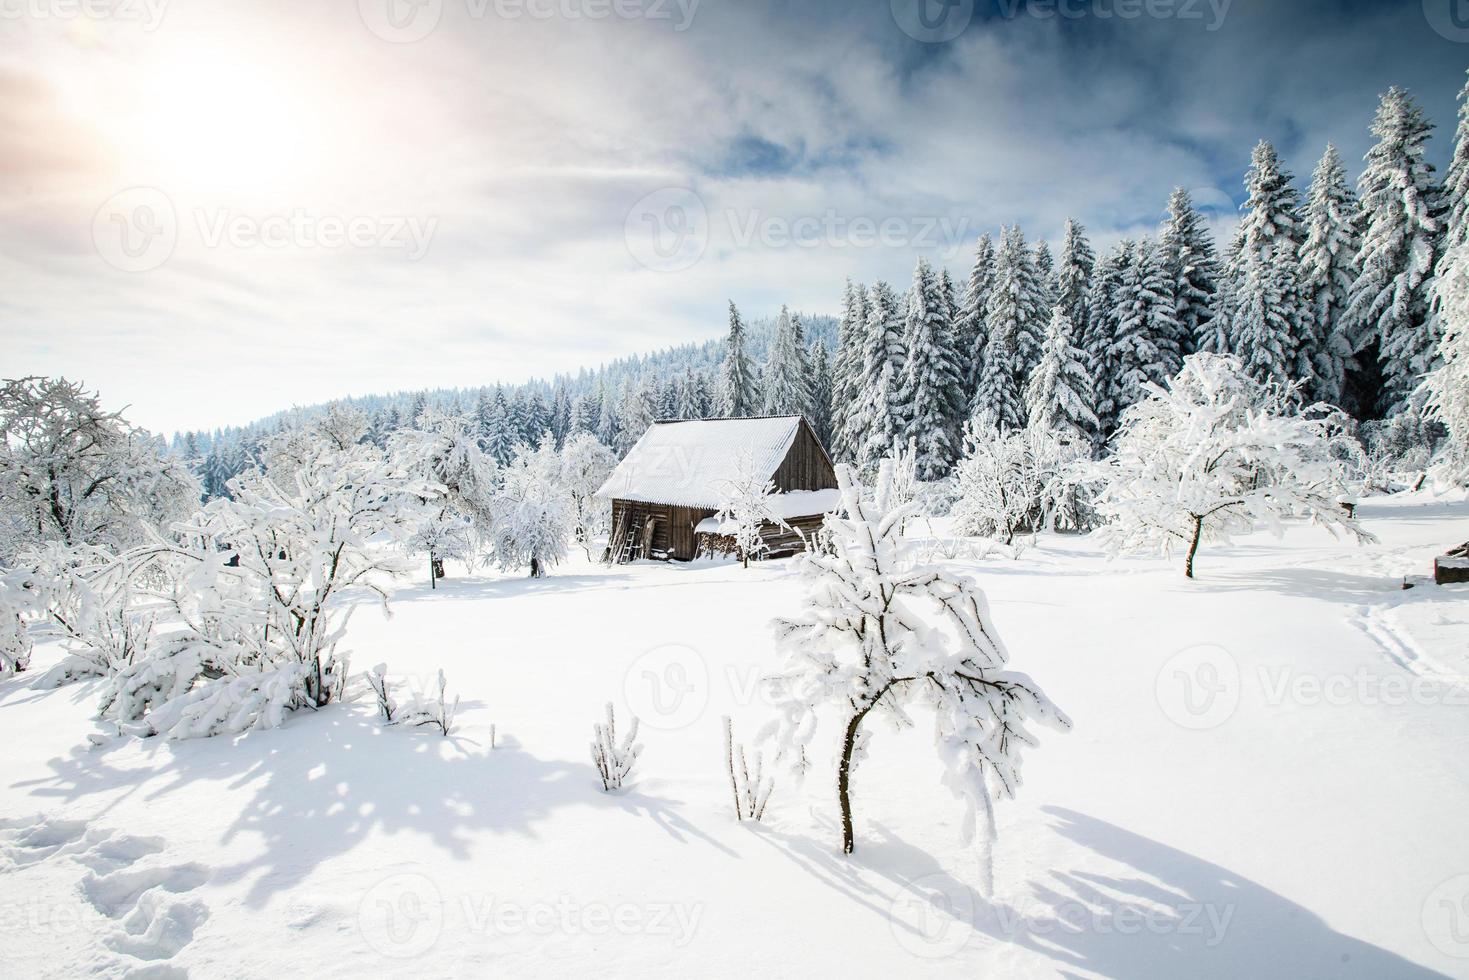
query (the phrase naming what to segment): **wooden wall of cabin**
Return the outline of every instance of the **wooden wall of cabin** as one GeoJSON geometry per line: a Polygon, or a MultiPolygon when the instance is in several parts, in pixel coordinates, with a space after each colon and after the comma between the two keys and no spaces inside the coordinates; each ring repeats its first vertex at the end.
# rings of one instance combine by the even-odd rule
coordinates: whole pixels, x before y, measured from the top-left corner
{"type": "Polygon", "coordinates": [[[802,422],[790,449],[773,477],[777,489],[781,491],[833,489],[838,485],[833,467],[808,424],[802,422]]]}
{"type": "Polygon", "coordinates": [[[613,503],[612,528],[616,529],[625,512],[633,518],[641,514],[645,527],[650,520],[657,520],[651,543],[652,550],[669,554],[672,558],[683,561],[690,561],[697,556],[697,543],[694,528],[700,521],[715,514],[714,510],[673,506],[615,499],[613,503]]]}

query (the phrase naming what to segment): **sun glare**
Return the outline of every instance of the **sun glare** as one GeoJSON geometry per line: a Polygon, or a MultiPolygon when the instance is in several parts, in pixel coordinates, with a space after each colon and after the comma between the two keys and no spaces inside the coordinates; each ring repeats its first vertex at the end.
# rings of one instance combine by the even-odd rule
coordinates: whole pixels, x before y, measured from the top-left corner
{"type": "Polygon", "coordinates": [[[211,55],[182,58],[160,65],[149,73],[143,89],[132,150],[171,179],[200,190],[259,190],[301,174],[313,130],[304,94],[294,87],[290,76],[256,65],[229,61],[211,55]]]}

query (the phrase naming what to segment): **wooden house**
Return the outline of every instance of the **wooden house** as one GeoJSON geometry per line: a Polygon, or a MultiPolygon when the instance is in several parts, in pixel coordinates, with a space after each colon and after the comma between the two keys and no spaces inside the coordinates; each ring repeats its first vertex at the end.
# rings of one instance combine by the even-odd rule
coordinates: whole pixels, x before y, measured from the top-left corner
{"type": "Polygon", "coordinates": [[[777,492],[771,507],[787,526],[769,523],[761,530],[770,554],[790,553],[803,547],[803,536],[819,528],[825,516],[840,503],[833,464],[808,423],[800,416],[655,421],[617,467],[596,496],[613,504],[610,558],[619,563],[639,558],[688,561],[700,554],[700,546],[720,537],[716,517],[743,469],[774,483],[777,492]]]}

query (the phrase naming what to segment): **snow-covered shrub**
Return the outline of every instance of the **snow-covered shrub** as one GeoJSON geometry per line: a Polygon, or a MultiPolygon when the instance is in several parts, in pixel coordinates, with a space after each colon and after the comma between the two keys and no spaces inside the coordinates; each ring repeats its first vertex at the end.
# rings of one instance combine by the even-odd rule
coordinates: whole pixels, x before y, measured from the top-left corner
{"type": "Polygon", "coordinates": [[[1231,535],[1249,532],[1262,525],[1279,535],[1282,520],[1299,516],[1333,531],[1344,530],[1362,540],[1372,540],[1338,504],[1347,487],[1340,452],[1350,450],[1350,440],[1335,414],[1295,407],[1295,389],[1256,381],[1232,355],[1199,353],[1191,356],[1166,389],[1153,388],[1151,395],[1125,412],[1112,455],[1097,468],[1104,485],[1097,506],[1108,522],[1100,534],[1112,553],[1142,550],[1171,555],[1176,547],[1186,548],[1185,575],[1193,577],[1195,554],[1203,542],[1228,540],[1231,535]]]}
{"type": "Polygon", "coordinates": [[[610,532],[611,504],[594,496],[610,475],[617,461],[612,451],[591,434],[583,432],[568,436],[560,452],[561,482],[570,504],[572,539],[585,550],[588,561],[592,559],[591,541],[610,532]]]}
{"type": "Polygon", "coordinates": [[[1082,436],[1069,436],[1041,424],[1002,433],[988,415],[980,414],[965,423],[964,455],[955,470],[955,501],[951,510],[958,533],[995,539],[1006,545],[1015,545],[1019,536],[1043,530],[1086,530],[1095,524],[1084,465],[1090,458],[1090,442],[1082,436]]]}
{"type": "MultiPolygon", "coordinates": [[[[279,727],[290,711],[300,706],[302,689],[308,682],[312,666],[299,662],[287,662],[273,666],[239,671],[235,675],[204,679],[185,691],[157,703],[149,703],[148,710],[135,721],[118,720],[120,731],[142,737],[162,735],[172,739],[199,738],[279,727]]],[[[152,665],[152,661],[134,666],[141,670],[152,665]]],[[[121,676],[136,676],[136,671],[121,676]]],[[[172,675],[171,681],[183,675],[172,675]]]]}
{"type": "Polygon", "coordinates": [[[551,441],[547,438],[537,450],[524,445],[517,446],[511,463],[505,468],[502,488],[495,504],[495,554],[497,563],[504,572],[529,567],[530,577],[542,577],[547,569],[565,559],[572,518],[571,509],[561,482],[561,465],[551,441]]]}
{"type": "Polygon", "coordinates": [[[437,673],[436,686],[426,693],[416,691],[412,692],[412,699],[406,704],[395,710],[392,720],[394,724],[411,727],[434,727],[445,737],[453,731],[454,718],[461,700],[456,696],[452,703],[448,703],[446,692],[446,682],[444,673],[441,668],[437,673]]]}
{"type": "Polygon", "coordinates": [[[781,717],[772,725],[783,757],[799,765],[817,731],[819,712],[835,712],[841,729],[836,775],[845,853],[854,849],[851,776],[864,757],[867,735],[863,722],[874,712],[897,725],[909,724],[907,707],[918,702],[934,710],[936,749],[946,768],[945,784],[967,803],[966,836],[973,837],[976,815],[985,815],[987,837],[993,835],[992,793],[1013,796],[1020,783],[1021,753],[1035,742],[1032,723],[1068,728],[1069,721],[1025,674],[1006,669],[1009,656],[990,619],[984,593],[968,579],[942,568],[917,567],[907,563],[899,529],[913,505],[887,510],[865,501],[847,466],[836,467],[846,515],[827,517],[831,550],[797,556],[797,568],[809,586],[804,613],[777,620],[773,624],[784,661],[780,671],[766,680],[781,717]]]}
{"type": "Polygon", "coordinates": [[[377,448],[351,439],[351,430],[330,415],[316,431],[288,432],[267,447],[267,468],[240,473],[230,484],[232,499],[216,499],[177,529],[176,537],[126,552],[112,562],[107,576],[84,582],[95,591],[99,582],[158,583],[145,594],[169,612],[170,633],[160,637],[150,628],[148,646],[124,664],[113,660],[102,712],[130,734],[199,737],[277,725],[291,709],[322,706],[341,697],[350,666],[335,650],[353,605],[343,600],[363,594],[386,601],[385,580],[406,570],[390,546],[415,526],[424,485],[392,468],[377,448]]]}
{"type": "Polygon", "coordinates": [[[384,723],[390,724],[394,722],[397,710],[397,704],[391,693],[391,686],[386,673],[386,663],[377,665],[364,675],[375,696],[379,713],[384,723]]]}
{"type": "Polygon", "coordinates": [[[744,452],[736,462],[735,475],[720,488],[723,504],[717,515],[720,534],[733,540],[739,557],[747,569],[752,557],[758,558],[768,547],[760,528],[766,523],[785,525],[785,521],[773,510],[772,499],[776,493],[775,482],[759,475],[752,458],[744,452]]]}
{"type": "Polygon", "coordinates": [[[115,551],[143,542],[150,530],[166,527],[199,506],[200,486],[183,461],[166,455],[155,438],[125,421],[120,414],[103,410],[94,394],[67,380],[30,377],[0,383],[0,562],[17,566],[21,555],[48,543],[101,546],[115,551]]]}
{"type": "Polygon", "coordinates": [[[624,739],[618,742],[613,705],[609,701],[606,706],[606,722],[594,724],[594,740],[591,746],[591,756],[605,791],[619,790],[630,774],[643,746],[636,741],[640,721],[635,715],[624,739]]]}
{"type": "Polygon", "coordinates": [[[758,750],[754,753],[753,773],[747,761],[745,746],[733,742],[732,722],[729,716],[724,716],[724,744],[727,768],[730,780],[737,820],[761,821],[774,787],[774,778],[767,779],[764,774],[763,753],[758,750]]]}
{"type": "Polygon", "coordinates": [[[33,646],[26,619],[35,607],[36,591],[32,575],[26,570],[0,571],[0,679],[13,676],[29,668],[33,646]]]}

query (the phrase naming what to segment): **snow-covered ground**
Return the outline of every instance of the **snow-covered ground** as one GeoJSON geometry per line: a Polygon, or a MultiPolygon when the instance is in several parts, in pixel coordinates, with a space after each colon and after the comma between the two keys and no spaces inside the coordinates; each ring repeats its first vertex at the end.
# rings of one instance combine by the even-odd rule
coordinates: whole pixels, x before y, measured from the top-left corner
{"type": "MultiPolygon", "coordinates": [[[[1395,977],[1469,974],[1469,682],[1469,586],[1399,588],[1447,546],[1469,540],[1469,503],[1420,495],[1365,501],[1358,514],[1382,543],[1360,547],[1306,527],[1202,551],[1197,582],[1162,560],[1105,561],[1088,538],[1049,537],[1017,559],[956,559],[983,583],[1016,668],[1030,672],[1076,724],[1029,754],[1021,798],[1000,804],[995,895],[980,897],[977,853],[960,842],[961,805],[942,788],[925,719],[906,732],[875,727],[871,757],[855,777],[857,851],[841,857],[831,767],[821,759],[803,787],[781,773],[764,825],[735,822],[722,754],[722,715],[746,741],[770,715],[756,681],[774,663],[768,621],[800,601],[790,563],[600,566],[578,559],[542,581],[481,575],[401,590],[386,621],[374,606],[360,608],[347,635],[357,669],[383,661],[406,683],[426,683],[440,666],[464,701],[454,737],[381,729],[368,700],[293,717],[281,730],[185,743],[88,738],[96,695],[87,685],[37,692],[23,678],[0,682],[0,975],[405,976],[840,976],[1395,977]],[[641,717],[644,751],[627,791],[602,792],[588,750],[606,701],[641,717]]],[[[59,654],[39,649],[35,675],[59,654]]]]}

